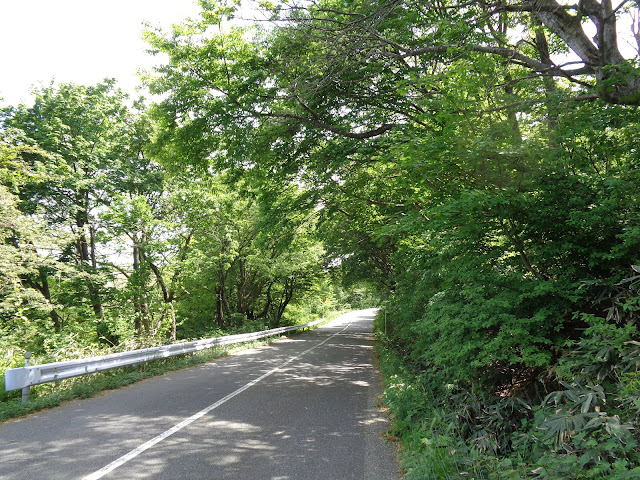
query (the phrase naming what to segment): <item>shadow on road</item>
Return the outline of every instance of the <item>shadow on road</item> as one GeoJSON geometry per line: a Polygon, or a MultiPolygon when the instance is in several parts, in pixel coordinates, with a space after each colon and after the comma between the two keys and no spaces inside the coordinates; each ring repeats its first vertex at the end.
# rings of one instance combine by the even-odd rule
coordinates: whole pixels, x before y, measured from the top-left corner
{"type": "Polygon", "coordinates": [[[101,468],[250,381],[324,340],[328,340],[209,413],[108,474],[103,478],[170,479],[325,479],[399,479],[391,448],[383,444],[380,435],[386,428],[386,419],[377,406],[377,396],[380,392],[379,376],[373,365],[371,317],[369,313],[349,317],[307,334],[200,366],[158,377],[94,399],[74,402],[59,408],[0,426],[0,477],[4,479],[33,478],[63,479],[80,478],[101,468]]]}

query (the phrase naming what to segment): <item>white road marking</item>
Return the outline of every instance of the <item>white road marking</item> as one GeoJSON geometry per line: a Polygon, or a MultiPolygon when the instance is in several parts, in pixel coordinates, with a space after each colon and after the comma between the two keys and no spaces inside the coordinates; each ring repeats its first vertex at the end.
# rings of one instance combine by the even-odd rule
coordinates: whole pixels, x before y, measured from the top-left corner
{"type": "Polygon", "coordinates": [[[342,329],[318,344],[291,358],[285,362],[233,392],[162,433],[134,449],[97,471],[83,478],[83,480],[97,480],[136,457],[153,446],[194,422],[231,399],[289,364],[322,345],[332,338],[346,330],[351,324],[351,322],[342,329]]]}

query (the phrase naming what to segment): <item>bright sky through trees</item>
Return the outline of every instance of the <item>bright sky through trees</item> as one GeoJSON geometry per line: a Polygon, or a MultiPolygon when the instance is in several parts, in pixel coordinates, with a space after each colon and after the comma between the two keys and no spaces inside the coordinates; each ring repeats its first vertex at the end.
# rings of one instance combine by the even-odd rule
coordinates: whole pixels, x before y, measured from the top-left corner
{"type": "Polygon", "coordinates": [[[80,0],[0,0],[0,41],[3,46],[0,80],[0,97],[4,100],[1,104],[15,105],[20,102],[30,103],[32,86],[47,85],[53,80],[57,83],[70,82],[89,85],[99,82],[106,77],[116,77],[119,86],[131,94],[139,83],[136,73],[140,68],[148,68],[158,62],[146,52],[147,44],[140,38],[144,22],[164,26],[180,22],[188,16],[195,16],[199,10],[194,0],[111,0],[107,2],[80,0]]]}

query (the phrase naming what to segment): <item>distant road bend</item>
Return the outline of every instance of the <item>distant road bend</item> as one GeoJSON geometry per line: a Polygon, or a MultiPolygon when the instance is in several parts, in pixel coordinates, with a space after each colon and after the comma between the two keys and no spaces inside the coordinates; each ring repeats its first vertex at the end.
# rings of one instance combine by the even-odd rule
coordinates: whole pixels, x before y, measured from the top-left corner
{"type": "Polygon", "coordinates": [[[393,480],[400,479],[393,446],[384,442],[381,437],[388,425],[376,402],[381,390],[379,375],[373,363],[372,322],[376,310],[362,310],[347,314],[318,329],[260,348],[250,350],[192,368],[163,375],[90,399],[71,402],[57,408],[0,425],[0,480],[32,479],[63,480],[131,479],[338,480],[393,480]]]}

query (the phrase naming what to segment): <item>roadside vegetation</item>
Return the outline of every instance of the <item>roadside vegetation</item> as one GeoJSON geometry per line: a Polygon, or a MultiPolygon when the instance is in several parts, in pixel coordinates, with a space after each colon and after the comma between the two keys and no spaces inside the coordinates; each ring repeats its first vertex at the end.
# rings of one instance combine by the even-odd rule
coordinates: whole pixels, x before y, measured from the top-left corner
{"type": "Polygon", "coordinates": [[[456,382],[445,372],[408,361],[396,344],[378,326],[378,353],[385,382],[384,404],[389,410],[394,424],[389,435],[401,443],[401,462],[407,479],[520,479],[525,478],[552,479],[633,479],[640,474],[638,431],[640,403],[638,365],[640,358],[640,344],[628,340],[628,332],[596,328],[587,332],[592,336],[566,348],[562,357],[536,380],[547,390],[532,393],[522,388],[517,392],[492,392],[467,382],[456,382]]]}
{"type": "Polygon", "coordinates": [[[0,368],[19,365],[26,348],[47,360],[202,336],[260,324],[274,326],[307,321],[327,306],[386,305],[387,327],[379,327],[379,349],[387,383],[384,399],[396,419],[393,433],[403,441],[403,464],[409,479],[518,478],[559,479],[636,478],[640,473],[640,336],[638,332],[640,299],[640,5],[635,1],[484,1],[320,0],[312,2],[252,2],[254,20],[233,1],[201,0],[202,14],[166,31],[150,29],[144,33],[151,50],[167,60],[143,77],[157,103],[127,102],[111,80],[92,87],[61,85],[39,91],[34,106],[15,106],[2,113],[0,225],[4,238],[0,260],[0,368]]]}

